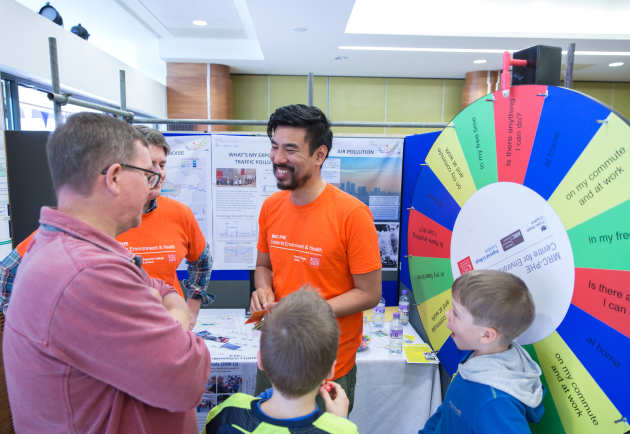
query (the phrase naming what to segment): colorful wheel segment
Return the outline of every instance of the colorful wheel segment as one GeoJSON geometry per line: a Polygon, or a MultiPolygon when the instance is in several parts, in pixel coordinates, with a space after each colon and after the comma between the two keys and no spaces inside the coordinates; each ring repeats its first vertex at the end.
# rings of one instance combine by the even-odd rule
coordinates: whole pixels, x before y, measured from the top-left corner
{"type": "Polygon", "coordinates": [[[517,338],[541,365],[546,388],[545,415],[541,423],[532,427],[534,432],[601,433],[626,433],[630,428],[629,374],[630,360],[630,164],[630,124],[594,99],[571,90],[552,86],[528,85],[513,87],[506,97],[499,91],[480,99],[461,111],[435,140],[419,170],[408,218],[407,237],[409,277],[421,319],[432,346],[439,351],[440,359],[450,374],[456,369],[459,353],[446,326],[445,313],[450,309],[452,280],[471,269],[500,269],[520,276],[529,286],[538,312],[532,326],[517,338]]]}

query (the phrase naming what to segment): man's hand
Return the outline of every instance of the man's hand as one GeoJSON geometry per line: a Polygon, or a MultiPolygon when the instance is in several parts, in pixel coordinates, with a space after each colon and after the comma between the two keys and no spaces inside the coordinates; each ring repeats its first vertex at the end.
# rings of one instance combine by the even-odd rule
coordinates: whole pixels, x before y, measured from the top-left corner
{"type": "Polygon", "coordinates": [[[250,308],[250,312],[254,312],[262,310],[269,309],[276,304],[274,292],[271,288],[259,288],[253,292],[251,296],[250,308]]]}
{"type": "Polygon", "coordinates": [[[330,381],[327,381],[324,385],[320,386],[319,393],[325,403],[326,411],[344,418],[348,416],[349,400],[343,388],[338,383],[330,381]]]}
{"type": "Polygon", "coordinates": [[[194,327],[194,323],[192,321],[190,312],[186,312],[182,310],[178,309],[171,310],[166,310],[174,319],[180,323],[184,331],[190,331],[194,327]]]}

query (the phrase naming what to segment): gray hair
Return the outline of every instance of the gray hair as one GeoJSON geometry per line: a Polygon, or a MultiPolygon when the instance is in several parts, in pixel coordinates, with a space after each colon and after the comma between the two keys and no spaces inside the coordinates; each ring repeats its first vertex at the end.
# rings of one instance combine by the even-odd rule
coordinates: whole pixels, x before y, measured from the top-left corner
{"type": "Polygon", "coordinates": [[[136,125],[135,127],[142,135],[144,139],[148,144],[157,146],[162,147],[164,151],[166,156],[168,156],[170,152],[170,147],[162,133],[155,129],[142,125],[136,125]]]}
{"type": "Polygon", "coordinates": [[[57,193],[62,186],[68,186],[78,193],[88,195],[92,190],[95,178],[105,169],[115,163],[124,163],[129,161],[134,157],[136,141],[147,147],[147,145],[142,136],[137,130],[125,122],[104,114],[81,112],[72,115],[52,133],[47,142],[46,147],[49,167],[54,188],[57,193]]]}

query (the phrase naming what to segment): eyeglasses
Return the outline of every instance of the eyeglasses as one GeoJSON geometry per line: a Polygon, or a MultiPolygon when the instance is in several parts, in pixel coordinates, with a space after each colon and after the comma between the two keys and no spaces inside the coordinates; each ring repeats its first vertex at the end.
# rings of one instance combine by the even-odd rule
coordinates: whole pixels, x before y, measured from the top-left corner
{"type": "MultiPolygon", "coordinates": [[[[151,189],[155,188],[159,183],[161,178],[161,174],[157,172],[132,165],[127,164],[123,163],[118,163],[122,167],[128,169],[133,169],[138,170],[144,172],[148,183],[151,189]]],[[[109,166],[104,169],[101,172],[102,175],[105,175],[107,171],[110,166],[109,166]]]]}

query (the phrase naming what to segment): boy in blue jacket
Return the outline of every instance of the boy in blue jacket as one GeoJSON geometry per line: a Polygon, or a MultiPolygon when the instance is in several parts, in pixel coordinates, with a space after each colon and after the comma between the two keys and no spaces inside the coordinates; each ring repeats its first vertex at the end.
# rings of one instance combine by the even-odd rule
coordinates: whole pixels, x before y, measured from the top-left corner
{"type": "Polygon", "coordinates": [[[540,379],[541,369],[523,348],[512,341],[528,328],[534,320],[535,308],[527,287],[521,279],[511,274],[493,270],[475,270],[460,276],[454,283],[452,289],[452,307],[447,313],[447,325],[458,348],[466,352],[448,389],[444,401],[419,433],[458,433],[530,433],[528,421],[539,422],[544,412],[542,383],[540,379]]]}

